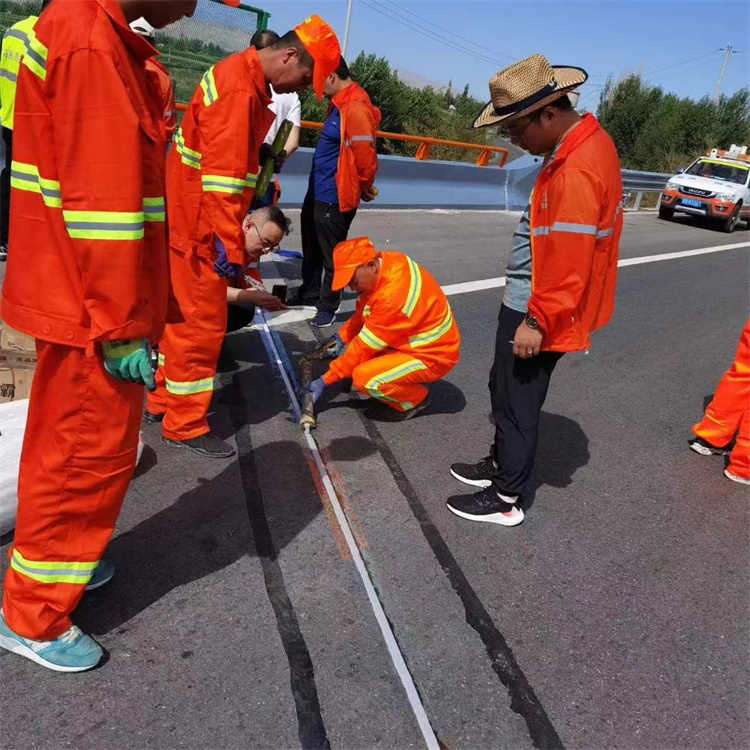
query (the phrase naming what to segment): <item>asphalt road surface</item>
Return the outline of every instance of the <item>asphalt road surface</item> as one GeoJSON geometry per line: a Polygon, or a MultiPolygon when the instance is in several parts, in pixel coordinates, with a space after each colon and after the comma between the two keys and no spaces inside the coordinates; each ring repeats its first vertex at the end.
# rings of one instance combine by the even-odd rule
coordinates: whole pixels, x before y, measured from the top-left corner
{"type": "MultiPolygon", "coordinates": [[[[615,317],[594,339],[590,353],[566,355],[555,370],[542,422],[533,497],[526,499],[526,522],[512,529],[461,521],[444,507],[447,497],[465,491],[449,474],[449,464],[484,457],[492,434],[486,386],[502,287],[455,293],[450,299],[463,337],[463,359],[444,381],[432,387],[433,404],[421,417],[399,425],[369,422],[344,387],[333,390],[319,406],[315,439],[435,737],[447,749],[604,748],[620,750],[743,748],[748,744],[748,569],[750,492],[722,477],[723,458],[701,458],[687,449],[690,430],[729,364],[748,311],[749,231],[728,235],[644,213],[627,215],[620,258],[631,259],[723,246],[724,250],[621,267],[615,317]]],[[[107,554],[119,571],[111,584],[85,597],[74,619],[108,649],[107,663],[81,675],[56,675],[8,653],[0,652],[0,743],[7,748],[340,748],[422,748],[426,743],[310,451],[297,425],[279,370],[257,326],[226,338],[211,421],[214,431],[237,446],[238,459],[207,460],[160,444],[158,426],[143,427],[147,446],[107,554]]],[[[467,212],[362,212],[351,235],[368,234],[380,247],[406,251],[447,286],[501,277],[517,215],[467,212]]],[[[315,346],[315,334],[301,315],[286,313],[272,320],[273,342],[292,362],[315,346]]],[[[299,265],[289,259],[275,266],[294,285],[299,265]]],[[[284,247],[298,250],[298,230],[284,247]]]]}

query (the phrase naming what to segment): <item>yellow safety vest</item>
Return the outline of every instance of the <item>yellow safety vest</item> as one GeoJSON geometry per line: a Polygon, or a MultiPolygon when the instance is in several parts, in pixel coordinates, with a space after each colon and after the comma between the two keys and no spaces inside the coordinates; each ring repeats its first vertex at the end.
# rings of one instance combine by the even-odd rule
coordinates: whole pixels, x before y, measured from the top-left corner
{"type": "Polygon", "coordinates": [[[0,123],[4,127],[12,130],[15,105],[17,78],[23,56],[26,54],[29,35],[33,30],[38,18],[37,16],[30,16],[17,23],[8,29],[2,39],[2,50],[0,56],[0,123]]]}

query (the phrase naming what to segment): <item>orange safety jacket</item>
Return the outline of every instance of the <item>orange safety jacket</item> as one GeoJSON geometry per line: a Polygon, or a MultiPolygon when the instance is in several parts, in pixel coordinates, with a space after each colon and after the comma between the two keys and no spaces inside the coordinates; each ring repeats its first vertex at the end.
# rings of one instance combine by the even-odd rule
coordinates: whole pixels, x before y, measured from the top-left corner
{"type": "Polygon", "coordinates": [[[191,100],[176,136],[176,142],[167,159],[167,192],[170,247],[186,254],[195,252],[202,257],[214,258],[215,254],[215,234],[224,244],[229,262],[245,265],[245,240],[242,225],[252,200],[259,170],[259,151],[275,116],[268,106],[273,101],[255,48],[249,48],[216,64],[204,75],[191,100]]]}
{"type": "Polygon", "coordinates": [[[373,105],[367,92],[357,84],[353,83],[332,98],[328,112],[334,106],[338,108],[341,116],[341,143],[336,180],[340,212],[347,212],[357,209],[360,203],[362,191],[372,187],[374,183],[378,167],[376,145],[377,133],[381,120],[381,111],[373,105]]]}
{"type": "Polygon", "coordinates": [[[590,344],[590,333],[610,321],[614,307],[619,241],[623,228],[621,167],[614,143],[592,115],[586,115],[562,143],[556,155],[542,170],[534,187],[530,216],[532,257],[532,292],[528,307],[529,312],[536,317],[544,334],[541,349],[560,352],[586,350],[590,344]]]}
{"type": "Polygon", "coordinates": [[[116,0],[65,3],[65,12],[43,13],[29,38],[28,51],[19,70],[11,177],[10,252],[2,296],[2,318],[12,327],[47,342],[84,348],[92,353],[94,341],[143,338],[158,339],[164,329],[168,296],[168,264],[165,227],[164,182],[165,155],[159,99],[145,70],[145,61],[157,52],[146,40],[130,29],[116,0]]]}
{"type": "Polygon", "coordinates": [[[165,138],[167,145],[172,142],[176,128],[177,118],[177,114],[173,82],[167,68],[163,65],[159,59],[154,57],[147,60],[146,65],[147,71],[154,76],[160,95],[160,103],[163,109],[163,123],[165,131],[165,138]]]}
{"type": "Polygon", "coordinates": [[[388,350],[394,350],[414,357],[430,367],[441,369],[455,365],[460,358],[460,334],[447,299],[434,277],[405,254],[390,251],[378,253],[381,265],[376,289],[369,295],[359,295],[354,316],[338,330],[342,341],[348,345],[343,354],[333,361],[323,379],[327,386],[351,376],[358,365],[388,350]]]}

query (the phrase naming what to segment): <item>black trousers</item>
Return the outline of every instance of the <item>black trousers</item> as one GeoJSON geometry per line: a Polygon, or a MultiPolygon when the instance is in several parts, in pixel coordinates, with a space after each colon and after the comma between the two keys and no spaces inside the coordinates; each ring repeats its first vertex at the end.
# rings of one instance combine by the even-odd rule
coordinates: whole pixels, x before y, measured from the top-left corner
{"type": "Polygon", "coordinates": [[[512,340],[518,327],[525,318],[525,314],[502,306],[499,312],[494,363],[491,371],[489,385],[495,429],[495,438],[491,454],[498,467],[493,476],[493,485],[497,491],[505,495],[522,495],[527,492],[534,464],[540,415],[547,393],[551,375],[562,354],[553,352],[542,352],[536,357],[525,360],[514,357],[512,340]]]}
{"type": "Polygon", "coordinates": [[[227,319],[226,332],[229,333],[242,329],[251,323],[255,315],[255,306],[246,307],[238,305],[229,305],[227,319]]]}
{"type": "Polygon", "coordinates": [[[301,215],[301,235],[303,252],[302,275],[303,282],[299,290],[300,297],[305,302],[316,305],[319,311],[336,312],[342,295],[340,291],[334,292],[331,287],[334,273],[333,260],[333,251],[337,244],[346,239],[352,222],[356,214],[356,210],[344,213],[340,212],[337,204],[315,202],[308,194],[304,202],[301,215]]]}
{"type": "Polygon", "coordinates": [[[8,243],[9,233],[10,191],[11,193],[10,182],[12,155],[12,140],[13,130],[2,127],[2,137],[5,147],[5,166],[0,175],[0,245],[7,247],[8,243]]]}

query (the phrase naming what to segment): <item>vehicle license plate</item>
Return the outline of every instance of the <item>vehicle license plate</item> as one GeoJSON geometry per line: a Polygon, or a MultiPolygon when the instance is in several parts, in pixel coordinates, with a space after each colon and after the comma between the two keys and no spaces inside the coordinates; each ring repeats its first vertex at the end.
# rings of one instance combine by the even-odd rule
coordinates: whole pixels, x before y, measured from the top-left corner
{"type": "Polygon", "coordinates": [[[680,202],[684,205],[697,208],[702,208],[704,204],[702,201],[691,199],[682,198],[680,202]]]}

